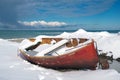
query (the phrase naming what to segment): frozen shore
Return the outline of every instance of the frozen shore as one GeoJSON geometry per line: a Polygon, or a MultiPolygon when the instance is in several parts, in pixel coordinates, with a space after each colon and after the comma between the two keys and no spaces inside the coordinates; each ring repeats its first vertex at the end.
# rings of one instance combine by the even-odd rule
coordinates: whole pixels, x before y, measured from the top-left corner
{"type": "Polygon", "coordinates": [[[95,71],[87,70],[88,71],[81,70],[75,71],[61,72],[50,69],[47,69],[33,65],[23,60],[18,56],[17,55],[17,50],[19,43],[11,42],[4,40],[0,40],[0,50],[1,54],[0,63],[1,63],[0,66],[0,80],[78,80],[82,79],[87,80],[97,80],[95,79],[100,80],[120,80],[120,75],[117,71],[112,69],[104,70],[93,70],[95,71]]]}
{"type": "MultiPolygon", "coordinates": [[[[120,80],[120,73],[113,69],[101,70],[101,69],[90,71],[92,70],[85,70],[87,71],[82,70],[74,71],[75,70],[71,71],[63,72],[57,71],[50,69],[48,69],[41,67],[36,66],[29,63],[23,60],[17,55],[18,53],[17,48],[18,50],[19,43],[13,42],[11,42],[7,40],[0,39],[0,52],[1,56],[0,61],[0,80],[120,80]]],[[[120,49],[119,51],[120,45],[120,35],[118,34],[111,34],[107,32],[87,32],[83,30],[79,30],[73,33],[67,33],[65,32],[62,34],[55,37],[86,37],[93,38],[96,42],[97,40],[98,45],[98,49],[103,50],[107,52],[108,51],[112,51],[114,58],[116,58],[120,57],[120,49]]],[[[35,38],[39,38],[41,36],[39,36],[35,38]]]]}

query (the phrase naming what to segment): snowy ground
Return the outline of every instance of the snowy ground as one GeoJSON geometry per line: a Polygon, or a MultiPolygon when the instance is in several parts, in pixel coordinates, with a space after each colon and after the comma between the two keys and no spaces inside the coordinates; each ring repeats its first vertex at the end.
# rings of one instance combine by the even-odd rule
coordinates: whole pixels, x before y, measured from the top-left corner
{"type": "MultiPolygon", "coordinates": [[[[92,70],[85,70],[87,71],[82,70],[74,71],[75,70],[64,72],[57,71],[50,69],[48,69],[41,67],[36,66],[29,63],[23,60],[18,56],[17,55],[17,48],[18,50],[19,43],[7,41],[7,40],[0,39],[0,73],[0,80],[120,80],[120,73],[113,69],[101,70],[101,69],[90,71],[92,70]]],[[[79,30],[79,31],[69,34],[70,33],[64,33],[60,35],[57,36],[61,37],[59,36],[66,37],[87,37],[94,38],[97,42],[98,44],[98,48],[103,50],[106,51],[112,51],[114,56],[114,58],[116,58],[120,57],[120,35],[118,34],[112,34],[105,32],[97,32],[95,33],[91,32],[87,32],[83,30],[79,30]]]]}

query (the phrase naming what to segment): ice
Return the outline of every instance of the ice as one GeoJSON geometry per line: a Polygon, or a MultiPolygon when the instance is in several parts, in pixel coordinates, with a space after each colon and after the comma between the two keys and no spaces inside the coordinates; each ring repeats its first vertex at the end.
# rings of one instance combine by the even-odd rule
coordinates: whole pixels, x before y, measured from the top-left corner
{"type": "MultiPolygon", "coordinates": [[[[13,42],[8,41],[3,39],[0,39],[0,80],[120,80],[120,73],[113,69],[101,70],[102,69],[94,70],[79,70],[63,71],[59,71],[36,66],[37,65],[30,64],[29,62],[25,61],[18,56],[18,48],[20,45],[19,43],[13,42]]],[[[92,38],[97,42],[98,48],[98,49],[102,50],[107,51],[107,52],[112,51],[114,58],[120,57],[120,35],[116,33],[116,34],[105,32],[88,32],[82,29],[72,33],[67,33],[67,36],[70,37],[87,37],[92,38]]],[[[58,37],[62,37],[60,36],[67,37],[62,34],[57,36],[58,37]]]]}

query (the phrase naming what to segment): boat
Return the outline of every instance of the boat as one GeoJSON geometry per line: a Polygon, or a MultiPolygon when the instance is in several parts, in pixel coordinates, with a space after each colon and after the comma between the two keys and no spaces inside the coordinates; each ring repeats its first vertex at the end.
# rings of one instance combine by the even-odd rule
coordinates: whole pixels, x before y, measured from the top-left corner
{"type": "Polygon", "coordinates": [[[99,60],[97,50],[95,45],[95,41],[93,39],[79,38],[44,38],[36,39],[32,38],[30,39],[26,39],[21,42],[19,49],[19,53],[20,57],[29,62],[36,65],[47,68],[58,69],[92,69],[92,70],[96,69],[97,64],[99,60]]]}

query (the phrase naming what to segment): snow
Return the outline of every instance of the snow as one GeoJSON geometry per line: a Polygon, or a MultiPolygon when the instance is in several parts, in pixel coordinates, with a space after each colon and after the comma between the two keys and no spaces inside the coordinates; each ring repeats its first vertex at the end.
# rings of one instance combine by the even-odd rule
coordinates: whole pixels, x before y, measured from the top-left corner
{"type": "MultiPolygon", "coordinates": [[[[7,41],[7,40],[0,39],[0,73],[0,80],[120,80],[120,73],[113,69],[101,70],[102,69],[94,70],[77,70],[65,71],[65,72],[49,69],[48,69],[31,64],[29,62],[25,61],[18,56],[18,48],[20,45],[19,43],[7,41]]],[[[87,32],[83,30],[80,30],[73,33],[67,33],[68,35],[66,36],[71,37],[87,37],[95,39],[95,42],[96,40],[98,44],[98,48],[101,50],[108,51],[112,51],[115,58],[120,57],[120,35],[116,34],[112,34],[107,32],[87,32]],[[81,31],[83,32],[80,32],[81,31]]],[[[67,37],[62,34],[57,36],[58,37],[62,37],[60,36],[67,37]]]]}
{"type": "Polygon", "coordinates": [[[39,42],[42,40],[40,38],[39,40],[37,39],[33,42],[29,41],[31,40],[25,39],[21,42],[21,43],[19,47],[19,49],[24,49],[30,46],[34,45],[39,42]]]}
{"type": "Polygon", "coordinates": [[[67,38],[65,37],[74,38],[89,38],[94,39],[97,43],[98,50],[103,50],[105,52],[110,52],[111,51],[113,55],[113,59],[114,57],[115,59],[119,57],[120,57],[120,37],[119,33],[113,34],[114,33],[109,33],[105,31],[101,32],[88,32],[82,29],[79,29],[78,31],[71,33],[67,33],[65,32],[60,35],[56,36],[58,37],[62,37],[67,38]]]}
{"type": "MultiPolygon", "coordinates": [[[[65,46],[66,43],[73,40],[74,39],[69,39],[71,38],[67,39],[69,38],[65,39],[64,39],[56,43],[56,41],[54,40],[51,41],[51,44],[43,44],[39,46],[35,49],[34,50],[37,54],[33,56],[38,56],[51,55],[56,56],[68,53],[72,52],[78,49],[87,45],[87,44],[92,42],[92,39],[90,39],[83,43],[76,45],[78,46],[68,48],[68,47],[65,46]]],[[[40,40],[42,40],[41,37],[40,39],[36,39],[36,41],[35,42],[31,42],[31,41],[26,39],[22,41],[19,48],[20,50],[24,50],[25,52],[25,48],[29,47],[29,46],[33,45],[40,40]]],[[[34,53],[31,51],[26,52],[29,54],[30,53],[34,53]]]]}
{"type": "Polygon", "coordinates": [[[36,56],[39,56],[41,54],[46,54],[59,47],[63,45],[69,41],[65,39],[63,40],[62,40],[50,47],[49,47],[46,49],[38,53],[36,56]]]}
{"type": "Polygon", "coordinates": [[[43,37],[52,37],[50,38],[55,37],[60,38],[58,37],[67,38],[88,38],[93,39],[97,42],[97,46],[98,50],[102,50],[107,53],[110,52],[112,52],[114,60],[115,59],[120,57],[120,37],[119,33],[110,33],[106,31],[100,32],[88,32],[82,29],[80,29],[77,31],[72,33],[64,32],[62,34],[55,36],[45,36],[41,35],[36,37],[36,39],[39,39],[43,37]]]}

